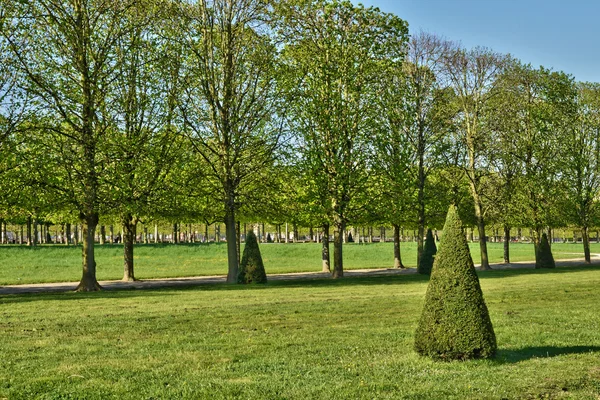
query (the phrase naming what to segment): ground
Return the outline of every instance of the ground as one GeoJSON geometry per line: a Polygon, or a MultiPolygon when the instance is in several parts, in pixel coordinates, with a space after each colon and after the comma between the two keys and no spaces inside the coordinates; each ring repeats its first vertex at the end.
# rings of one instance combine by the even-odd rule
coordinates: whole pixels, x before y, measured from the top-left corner
{"type": "MultiPolygon", "coordinates": [[[[0,246],[0,285],[46,282],[67,282],[78,281],[81,277],[81,248],[51,245],[32,248],[24,246],[0,246]]],[[[135,251],[136,277],[140,279],[175,277],[220,275],[226,274],[226,243],[216,244],[152,245],[137,245],[135,251]]],[[[267,274],[280,273],[321,271],[321,246],[315,243],[301,243],[297,244],[260,244],[267,274]]],[[[365,244],[349,243],[344,246],[344,266],[346,270],[363,269],[389,268],[393,266],[393,243],[383,243],[365,244]]],[[[123,245],[96,245],[97,275],[99,280],[110,280],[121,279],[123,275],[123,245]]],[[[583,248],[581,244],[566,244],[558,243],[553,245],[553,252],[556,259],[583,258],[583,248]]],[[[533,244],[515,243],[511,245],[511,261],[526,261],[534,259],[533,244]]],[[[404,265],[416,268],[416,243],[402,243],[402,256],[404,265]]],[[[500,263],[503,259],[503,243],[488,243],[490,263],[500,263]]],[[[472,243],[470,247],[475,263],[479,262],[479,243],[472,243]]],[[[591,248],[592,253],[600,253],[600,244],[592,243],[591,248]]]]}
{"type": "Polygon", "coordinates": [[[70,293],[0,296],[0,399],[65,398],[173,398],[227,398],[346,399],[350,398],[437,399],[498,399],[545,398],[600,399],[600,316],[596,310],[600,301],[600,266],[559,268],[547,272],[530,269],[478,272],[498,340],[499,354],[493,361],[439,363],[417,356],[412,349],[413,335],[423,301],[428,278],[416,275],[347,278],[339,281],[324,279],[269,282],[266,286],[210,285],[174,289],[106,291],[99,293],[70,293]]]}

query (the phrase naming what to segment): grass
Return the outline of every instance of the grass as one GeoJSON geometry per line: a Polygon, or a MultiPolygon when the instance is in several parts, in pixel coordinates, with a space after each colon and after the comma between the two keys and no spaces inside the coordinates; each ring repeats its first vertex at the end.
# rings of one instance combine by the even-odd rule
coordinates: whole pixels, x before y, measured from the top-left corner
{"type": "Polygon", "coordinates": [[[272,282],[264,286],[237,286],[215,285],[176,290],[129,291],[0,296],[0,398],[21,399],[204,399],[469,399],[600,399],[600,290],[600,267],[580,267],[548,271],[523,270],[480,272],[481,283],[498,339],[499,353],[495,360],[441,363],[418,357],[412,350],[413,337],[428,280],[420,275],[330,280],[272,282]]]}
{"type": "MultiPolygon", "coordinates": [[[[135,251],[136,277],[142,279],[226,274],[227,268],[226,243],[212,244],[181,244],[137,245],[135,251]]],[[[0,285],[45,282],[79,281],[81,275],[81,247],[67,247],[60,245],[39,246],[35,248],[10,245],[0,247],[0,285]]],[[[300,243],[296,244],[261,244],[261,250],[267,273],[305,272],[321,270],[321,246],[315,243],[300,243]]],[[[344,268],[349,269],[376,268],[387,268],[393,266],[393,243],[353,244],[344,245],[344,268]]],[[[110,280],[121,279],[123,275],[123,245],[96,245],[97,275],[99,280],[110,280]]],[[[553,244],[554,257],[558,259],[583,257],[582,244],[553,244]]],[[[511,261],[528,261],[534,259],[533,245],[517,243],[511,245],[511,261]]],[[[416,267],[416,243],[402,243],[402,255],[404,264],[409,267],[416,267]]],[[[499,264],[503,259],[502,243],[488,243],[490,262],[499,264]]],[[[479,243],[471,243],[471,249],[475,263],[479,262],[479,243]]],[[[600,244],[591,244],[592,252],[600,252],[600,244]]]]}

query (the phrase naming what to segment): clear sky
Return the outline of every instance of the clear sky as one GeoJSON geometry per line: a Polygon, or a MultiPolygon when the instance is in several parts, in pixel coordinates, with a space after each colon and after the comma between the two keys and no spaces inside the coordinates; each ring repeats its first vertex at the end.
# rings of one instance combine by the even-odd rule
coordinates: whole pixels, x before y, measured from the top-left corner
{"type": "Polygon", "coordinates": [[[600,82],[600,0],[353,0],[354,3],[362,3],[366,6],[375,6],[386,12],[393,13],[407,21],[411,32],[422,30],[441,35],[448,39],[461,42],[465,47],[484,46],[502,53],[509,53],[526,63],[530,63],[535,67],[543,66],[571,74],[579,81],[587,81],[600,82]]]}

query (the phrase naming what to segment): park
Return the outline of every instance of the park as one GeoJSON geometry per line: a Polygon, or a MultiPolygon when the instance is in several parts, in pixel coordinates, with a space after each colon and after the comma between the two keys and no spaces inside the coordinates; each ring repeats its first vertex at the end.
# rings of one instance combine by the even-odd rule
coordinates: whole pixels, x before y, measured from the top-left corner
{"type": "Polygon", "coordinates": [[[391,12],[345,0],[0,0],[0,399],[597,399],[600,393],[600,84],[547,65],[532,65],[528,57],[462,42],[412,25],[409,3],[391,12]]]}

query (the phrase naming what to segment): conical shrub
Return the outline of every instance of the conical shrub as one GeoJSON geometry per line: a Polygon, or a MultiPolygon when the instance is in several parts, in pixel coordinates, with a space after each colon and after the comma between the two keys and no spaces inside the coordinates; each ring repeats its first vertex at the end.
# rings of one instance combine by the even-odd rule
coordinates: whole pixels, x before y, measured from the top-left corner
{"type": "Polygon", "coordinates": [[[546,233],[543,233],[541,239],[540,243],[537,250],[536,259],[536,264],[535,268],[555,268],[555,261],[553,257],[546,233]]]}
{"type": "Polygon", "coordinates": [[[426,239],[424,245],[423,252],[419,261],[419,264],[416,271],[420,274],[429,275],[430,276],[434,261],[434,257],[437,251],[437,249],[433,235],[431,229],[427,229],[426,239]]]}
{"type": "Polygon", "coordinates": [[[256,236],[252,231],[249,231],[246,236],[245,246],[242,258],[238,275],[238,283],[267,283],[267,278],[256,236]]]}
{"type": "Polygon", "coordinates": [[[420,320],[415,335],[415,349],[419,354],[442,360],[463,360],[477,358],[486,358],[494,356],[497,348],[495,335],[476,272],[455,206],[451,206],[448,212],[439,249],[435,259],[420,320]]]}

